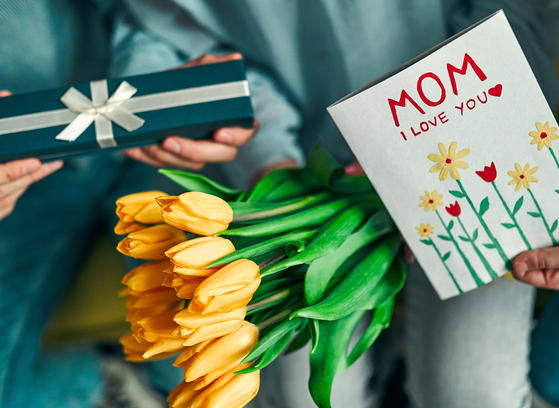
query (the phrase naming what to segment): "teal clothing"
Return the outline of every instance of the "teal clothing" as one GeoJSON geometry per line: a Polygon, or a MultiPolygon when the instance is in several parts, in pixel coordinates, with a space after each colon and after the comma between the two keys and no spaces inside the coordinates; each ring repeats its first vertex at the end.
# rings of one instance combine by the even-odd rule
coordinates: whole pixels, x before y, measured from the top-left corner
{"type": "MultiPolygon", "coordinates": [[[[148,189],[162,189],[171,192],[154,168],[125,158],[121,153],[103,153],[66,161],[63,169],[31,186],[19,200],[12,215],[0,221],[0,400],[0,408],[84,408],[97,406],[104,392],[104,378],[100,368],[98,353],[93,347],[81,347],[76,349],[44,350],[41,344],[41,336],[49,319],[71,284],[99,230],[110,230],[115,221],[114,202],[118,196],[148,189]]],[[[137,27],[115,2],[100,0],[96,3],[86,0],[1,0],[0,5],[0,56],[0,87],[16,93],[48,88],[105,77],[111,72],[115,75],[130,73],[133,69],[146,72],[169,68],[182,62],[182,58],[165,41],[151,37],[137,27]]],[[[175,371],[165,380],[161,370],[152,372],[151,381],[166,394],[180,381],[181,372],[166,360],[161,366],[175,371]]]]}
{"type": "Polygon", "coordinates": [[[273,162],[289,157],[301,162],[305,153],[321,138],[325,147],[344,163],[352,162],[353,156],[325,111],[328,105],[353,90],[388,72],[474,22],[501,8],[505,11],[546,95],[553,101],[559,94],[555,76],[548,57],[551,53],[548,24],[537,24],[545,13],[542,2],[520,0],[282,0],[125,0],[133,15],[146,29],[170,42],[191,59],[204,53],[238,51],[243,52],[249,67],[249,79],[256,116],[261,126],[258,136],[239,152],[237,163],[228,166],[233,181],[243,180],[243,172],[252,175],[273,162]]]}

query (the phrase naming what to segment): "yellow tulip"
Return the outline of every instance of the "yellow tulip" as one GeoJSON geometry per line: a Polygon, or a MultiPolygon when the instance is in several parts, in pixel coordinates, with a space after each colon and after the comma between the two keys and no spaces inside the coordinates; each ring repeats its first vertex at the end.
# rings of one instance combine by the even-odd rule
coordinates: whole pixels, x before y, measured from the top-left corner
{"type": "Polygon", "coordinates": [[[179,327],[177,323],[173,319],[176,312],[172,311],[160,315],[144,317],[138,320],[134,326],[134,334],[139,338],[151,343],[155,343],[162,338],[173,338],[178,339],[179,327]]]}
{"type": "Polygon", "coordinates": [[[219,311],[228,311],[247,305],[260,284],[261,279],[258,265],[252,261],[247,259],[240,259],[224,266],[199,284],[188,307],[191,312],[198,312],[204,314],[219,311]]]}
{"type": "Polygon", "coordinates": [[[157,261],[145,263],[129,271],[122,279],[122,283],[132,290],[138,292],[142,292],[158,288],[160,287],[165,277],[164,271],[172,266],[169,260],[165,260],[163,261],[157,261]]]}
{"type": "Polygon", "coordinates": [[[176,196],[169,196],[156,198],[161,207],[163,219],[166,223],[180,229],[202,235],[209,236],[226,230],[233,219],[233,211],[227,202],[216,196],[200,192],[189,192],[176,196]]]}
{"type": "Polygon", "coordinates": [[[201,350],[184,362],[184,379],[188,382],[199,380],[205,385],[210,383],[222,375],[230,371],[241,362],[244,357],[255,347],[258,342],[258,330],[256,326],[244,320],[238,329],[231,333],[213,340],[201,350]]]}
{"type": "Polygon", "coordinates": [[[183,242],[168,249],[165,253],[175,266],[183,268],[203,270],[208,265],[224,256],[234,252],[235,248],[232,242],[227,239],[219,237],[200,237],[183,242]]]}
{"type": "Polygon", "coordinates": [[[210,385],[203,389],[197,388],[196,382],[190,383],[181,383],[171,392],[167,399],[170,408],[205,408],[209,407],[214,408],[241,408],[247,405],[258,393],[260,382],[260,373],[257,371],[247,374],[237,375],[232,373],[246,368],[249,364],[243,364],[236,367],[230,372],[223,375],[210,385]]]}
{"type": "Polygon", "coordinates": [[[181,351],[183,347],[181,339],[173,338],[160,338],[151,346],[146,350],[142,356],[146,360],[157,358],[163,358],[171,356],[181,351]]]}
{"type": "Polygon", "coordinates": [[[120,241],[117,247],[118,251],[125,255],[135,258],[153,260],[166,260],[165,251],[179,243],[184,241],[185,237],[183,232],[167,225],[156,225],[134,232],[130,233],[127,237],[120,241]]]}
{"type": "Polygon", "coordinates": [[[246,307],[241,307],[230,312],[205,314],[193,313],[186,308],[175,314],[174,320],[179,326],[179,335],[185,340],[183,346],[192,346],[208,340],[223,336],[233,332],[239,329],[246,315],[246,307]]]}
{"type": "Polygon", "coordinates": [[[166,353],[161,353],[152,356],[148,358],[145,358],[144,355],[149,348],[153,346],[151,343],[143,341],[138,340],[133,334],[130,333],[120,338],[120,342],[123,347],[123,351],[125,355],[126,360],[134,362],[141,362],[149,360],[153,360],[167,358],[177,353],[177,351],[174,351],[166,353]]]}
{"type": "Polygon", "coordinates": [[[161,211],[161,209],[155,199],[158,197],[162,197],[167,195],[166,193],[159,191],[148,191],[146,192],[136,193],[124,196],[120,198],[116,201],[116,213],[120,220],[124,222],[138,222],[144,224],[155,224],[163,222],[161,211]]]}
{"type": "Polygon", "coordinates": [[[144,225],[134,222],[127,222],[120,220],[119,220],[115,226],[114,229],[114,233],[117,235],[124,235],[128,234],[132,232],[138,231],[146,227],[144,225]]]}

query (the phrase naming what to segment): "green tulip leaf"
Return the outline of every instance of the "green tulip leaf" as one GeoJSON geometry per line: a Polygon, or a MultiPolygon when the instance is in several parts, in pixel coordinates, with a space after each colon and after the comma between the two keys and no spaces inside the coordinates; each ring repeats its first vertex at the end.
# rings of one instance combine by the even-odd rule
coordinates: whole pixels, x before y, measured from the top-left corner
{"type": "Polygon", "coordinates": [[[437,235],[439,239],[446,241],[451,241],[451,238],[449,236],[441,235],[437,235]]]}
{"type": "Polygon", "coordinates": [[[239,259],[246,258],[250,259],[256,256],[269,253],[283,247],[293,241],[297,242],[302,241],[310,240],[316,232],[316,230],[295,230],[287,233],[240,249],[217,260],[207,266],[206,268],[212,268],[232,262],[239,259]]]}
{"type": "Polygon", "coordinates": [[[385,239],[358,264],[323,300],[318,303],[305,307],[294,312],[290,317],[303,317],[322,320],[334,320],[339,319],[366,305],[368,307],[380,298],[385,292],[375,293],[375,289],[384,278],[401,245],[400,237],[394,235],[385,239]]]}
{"type": "Polygon", "coordinates": [[[392,314],[395,302],[395,297],[390,298],[384,303],[375,309],[374,314],[369,325],[361,337],[351,351],[347,358],[347,365],[348,367],[355,363],[373,344],[383,330],[387,328],[390,324],[392,314]]]}
{"type": "Polygon", "coordinates": [[[350,205],[351,201],[347,199],[338,199],[315,206],[293,214],[252,225],[238,228],[230,229],[215,235],[257,237],[275,235],[300,228],[320,226],[326,222],[332,217],[350,205]]]}
{"type": "Polygon", "coordinates": [[[236,202],[234,201],[229,203],[233,210],[234,216],[233,222],[248,221],[286,214],[301,210],[325,201],[333,196],[326,191],[316,194],[300,198],[297,198],[281,202],[236,202]]]}
{"type": "Polygon", "coordinates": [[[502,223],[502,227],[503,226],[508,229],[511,229],[516,227],[515,224],[511,223],[502,223]]]}
{"type": "Polygon", "coordinates": [[[447,252],[442,256],[442,260],[443,262],[449,259],[451,255],[451,252],[449,251],[447,252]]]}
{"type": "Polygon", "coordinates": [[[345,172],[344,168],[325,150],[319,144],[314,148],[312,149],[307,158],[306,170],[311,174],[324,186],[329,187],[335,182],[339,180],[344,176],[345,172]]]}
{"type": "Polygon", "coordinates": [[[261,272],[261,276],[266,276],[271,275],[292,266],[308,263],[313,260],[325,255],[339,247],[350,234],[362,223],[366,216],[366,212],[359,206],[353,206],[337,215],[321,228],[302,251],[291,257],[265,268],[261,272]]]}
{"type": "Polygon", "coordinates": [[[259,357],[264,354],[264,352],[274,345],[282,340],[287,333],[292,333],[300,327],[303,323],[305,319],[293,319],[289,320],[285,320],[277,325],[264,336],[250,353],[244,358],[242,362],[255,361],[259,357]]]}
{"type": "Polygon", "coordinates": [[[461,198],[465,197],[465,194],[460,191],[456,190],[450,190],[449,193],[455,197],[457,198],[461,198]]]}
{"type": "Polygon", "coordinates": [[[232,189],[222,185],[206,177],[199,174],[173,169],[159,169],[159,172],[180,186],[189,191],[197,191],[218,196],[227,201],[236,199],[240,193],[238,190],[232,189]]]}
{"type": "Polygon", "coordinates": [[[310,305],[315,303],[322,298],[330,280],[334,274],[343,263],[347,259],[360,249],[371,243],[380,237],[394,230],[394,225],[388,213],[384,210],[373,214],[362,227],[347,237],[341,246],[322,257],[318,258],[311,263],[305,277],[305,295],[307,303],[310,305]]]}
{"type": "Polygon", "coordinates": [[[488,197],[485,197],[481,202],[480,204],[479,215],[482,216],[486,213],[489,208],[489,201],[488,197]]]}
{"type": "Polygon", "coordinates": [[[541,216],[542,215],[538,212],[528,212],[526,213],[532,217],[536,218],[540,218],[541,216]]]}

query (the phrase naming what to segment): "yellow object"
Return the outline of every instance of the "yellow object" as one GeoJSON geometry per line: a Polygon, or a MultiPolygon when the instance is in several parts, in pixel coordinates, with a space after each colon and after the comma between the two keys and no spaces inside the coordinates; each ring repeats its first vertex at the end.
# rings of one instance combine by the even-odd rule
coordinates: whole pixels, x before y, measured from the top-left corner
{"type": "Polygon", "coordinates": [[[208,265],[224,256],[234,252],[235,248],[231,241],[227,239],[219,237],[200,237],[183,242],[167,250],[165,254],[172,261],[174,265],[184,268],[199,269],[203,269],[208,265]]]}
{"type": "Polygon", "coordinates": [[[172,391],[167,400],[171,408],[181,408],[185,407],[194,408],[239,408],[243,407],[251,401],[258,393],[260,382],[260,372],[256,371],[248,374],[238,375],[232,373],[246,368],[249,364],[244,364],[236,367],[228,373],[221,376],[210,385],[203,389],[197,389],[196,383],[181,383],[172,391]]]}
{"type": "Polygon", "coordinates": [[[467,148],[456,152],[457,144],[456,142],[452,142],[449,146],[448,151],[442,142],[438,144],[440,155],[433,153],[428,155],[428,159],[437,163],[428,170],[432,173],[440,172],[439,176],[440,180],[445,180],[450,172],[451,177],[456,180],[460,179],[460,175],[457,168],[465,169],[468,168],[468,164],[464,161],[459,160],[469,154],[470,150],[467,148]]]}
{"type": "Polygon", "coordinates": [[[436,189],[431,192],[425,189],[425,195],[420,197],[421,202],[418,206],[423,207],[425,212],[431,210],[435,211],[438,207],[443,205],[442,199],[443,195],[438,193],[436,189]]]}
{"type": "Polygon", "coordinates": [[[183,232],[170,226],[162,224],[150,227],[134,232],[130,233],[127,237],[120,241],[117,247],[118,251],[125,255],[135,258],[151,260],[166,260],[165,251],[183,241],[185,237],[183,232]]]}
{"type": "Polygon", "coordinates": [[[171,267],[170,261],[165,260],[163,261],[157,261],[145,263],[129,271],[123,278],[122,283],[132,290],[135,291],[146,291],[151,289],[155,289],[161,286],[162,283],[165,276],[165,269],[171,267]]]}
{"type": "Polygon", "coordinates": [[[428,224],[422,224],[418,226],[417,225],[416,229],[419,235],[424,238],[428,238],[433,233],[434,229],[434,228],[432,225],[428,224]]]}
{"type": "Polygon", "coordinates": [[[203,314],[212,313],[219,311],[230,311],[247,305],[260,284],[261,279],[258,265],[252,261],[247,259],[240,259],[224,266],[203,281],[196,289],[188,308],[192,312],[199,312],[203,314]]]}
{"type": "Polygon", "coordinates": [[[507,174],[513,179],[507,184],[511,185],[515,184],[515,193],[522,187],[529,189],[530,187],[529,182],[538,182],[537,178],[532,175],[540,168],[536,166],[530,169],[530,165],[526,164],[523,170],[519,163],[515,163],[515,171],[508,171],[507,174]]]}
{"type": "Polygon", "coordinates": [[[552,140],[559,139],[559,135],[555,133],[558,129],[557,127],[550,127],[549,122],[545,122],[543,126],[540,122],[536,122],[536,131],[529,132],[529,136],[531,136],[532,140],[530,144],[536,144],[539,151],[544,147],[551,148],[552,146],[552,140]]]}
{"type": "Polygon", "coordinates": [[[183,346],[192,346],[211,339],[226,335],[236,330],[241,326],[246,314],[246,307],[242,307],[229,312],[220,312],[207,314],[193,313],[187,309],[182,310],[174,315],[174,320],[179,326],[179,334],[184,340],[183,346]]]}
{"type": "Polygon", "coordinates": [[[229,224],[233,219],[233,211],[227,202],[220,198],[212,195],[200,192],[189,192],[176,196],[159,197],[156,201],[160,204],[164,221],[171,226],[200,235],[210,236],[222,231],[226,230],[229,224]]]}
{"type": "Polygon", "coordinates": [[[161,213],[161,209],[155,200],[158,197],[166,196],[166,193],[159,191],[148,191],[146,192],[136,193],[121,197],[116,202],[116,213],[120,220],[124,222],[138,222],[144,224],[155,224],[162,223],[163,221],[161,213]]]}
{"type": "Polygon", "coordinates": [[[199,381],[198,387],[203,384],[207,385],[222,375],[230,371],[241,363],[242,359],[255,347],[258,342],[258,330],[256,326],[249,322],[243,321],[240,327],[235,331],[227,335],[218,338],[210,342],[202,349],[181,364],[184,368],[184,378],[186,382],[199,381]]]}

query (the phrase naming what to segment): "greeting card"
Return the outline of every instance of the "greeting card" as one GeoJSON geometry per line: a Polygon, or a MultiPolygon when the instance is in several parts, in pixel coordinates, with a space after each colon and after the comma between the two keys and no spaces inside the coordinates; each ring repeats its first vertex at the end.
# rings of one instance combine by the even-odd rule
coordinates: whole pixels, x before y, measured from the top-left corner
{"type": "Polygon", "coordinates": [[[328,110],[387,207],[398,227],[441,298],[446,298],[466,292],[496,279],[510,270],[511,260],[519,253],[528,249],[557,245],[559,208],[559,135],[557,123],[504,14],[500,11],[455,36],[397,70],[336,102],[328,110]]]}

